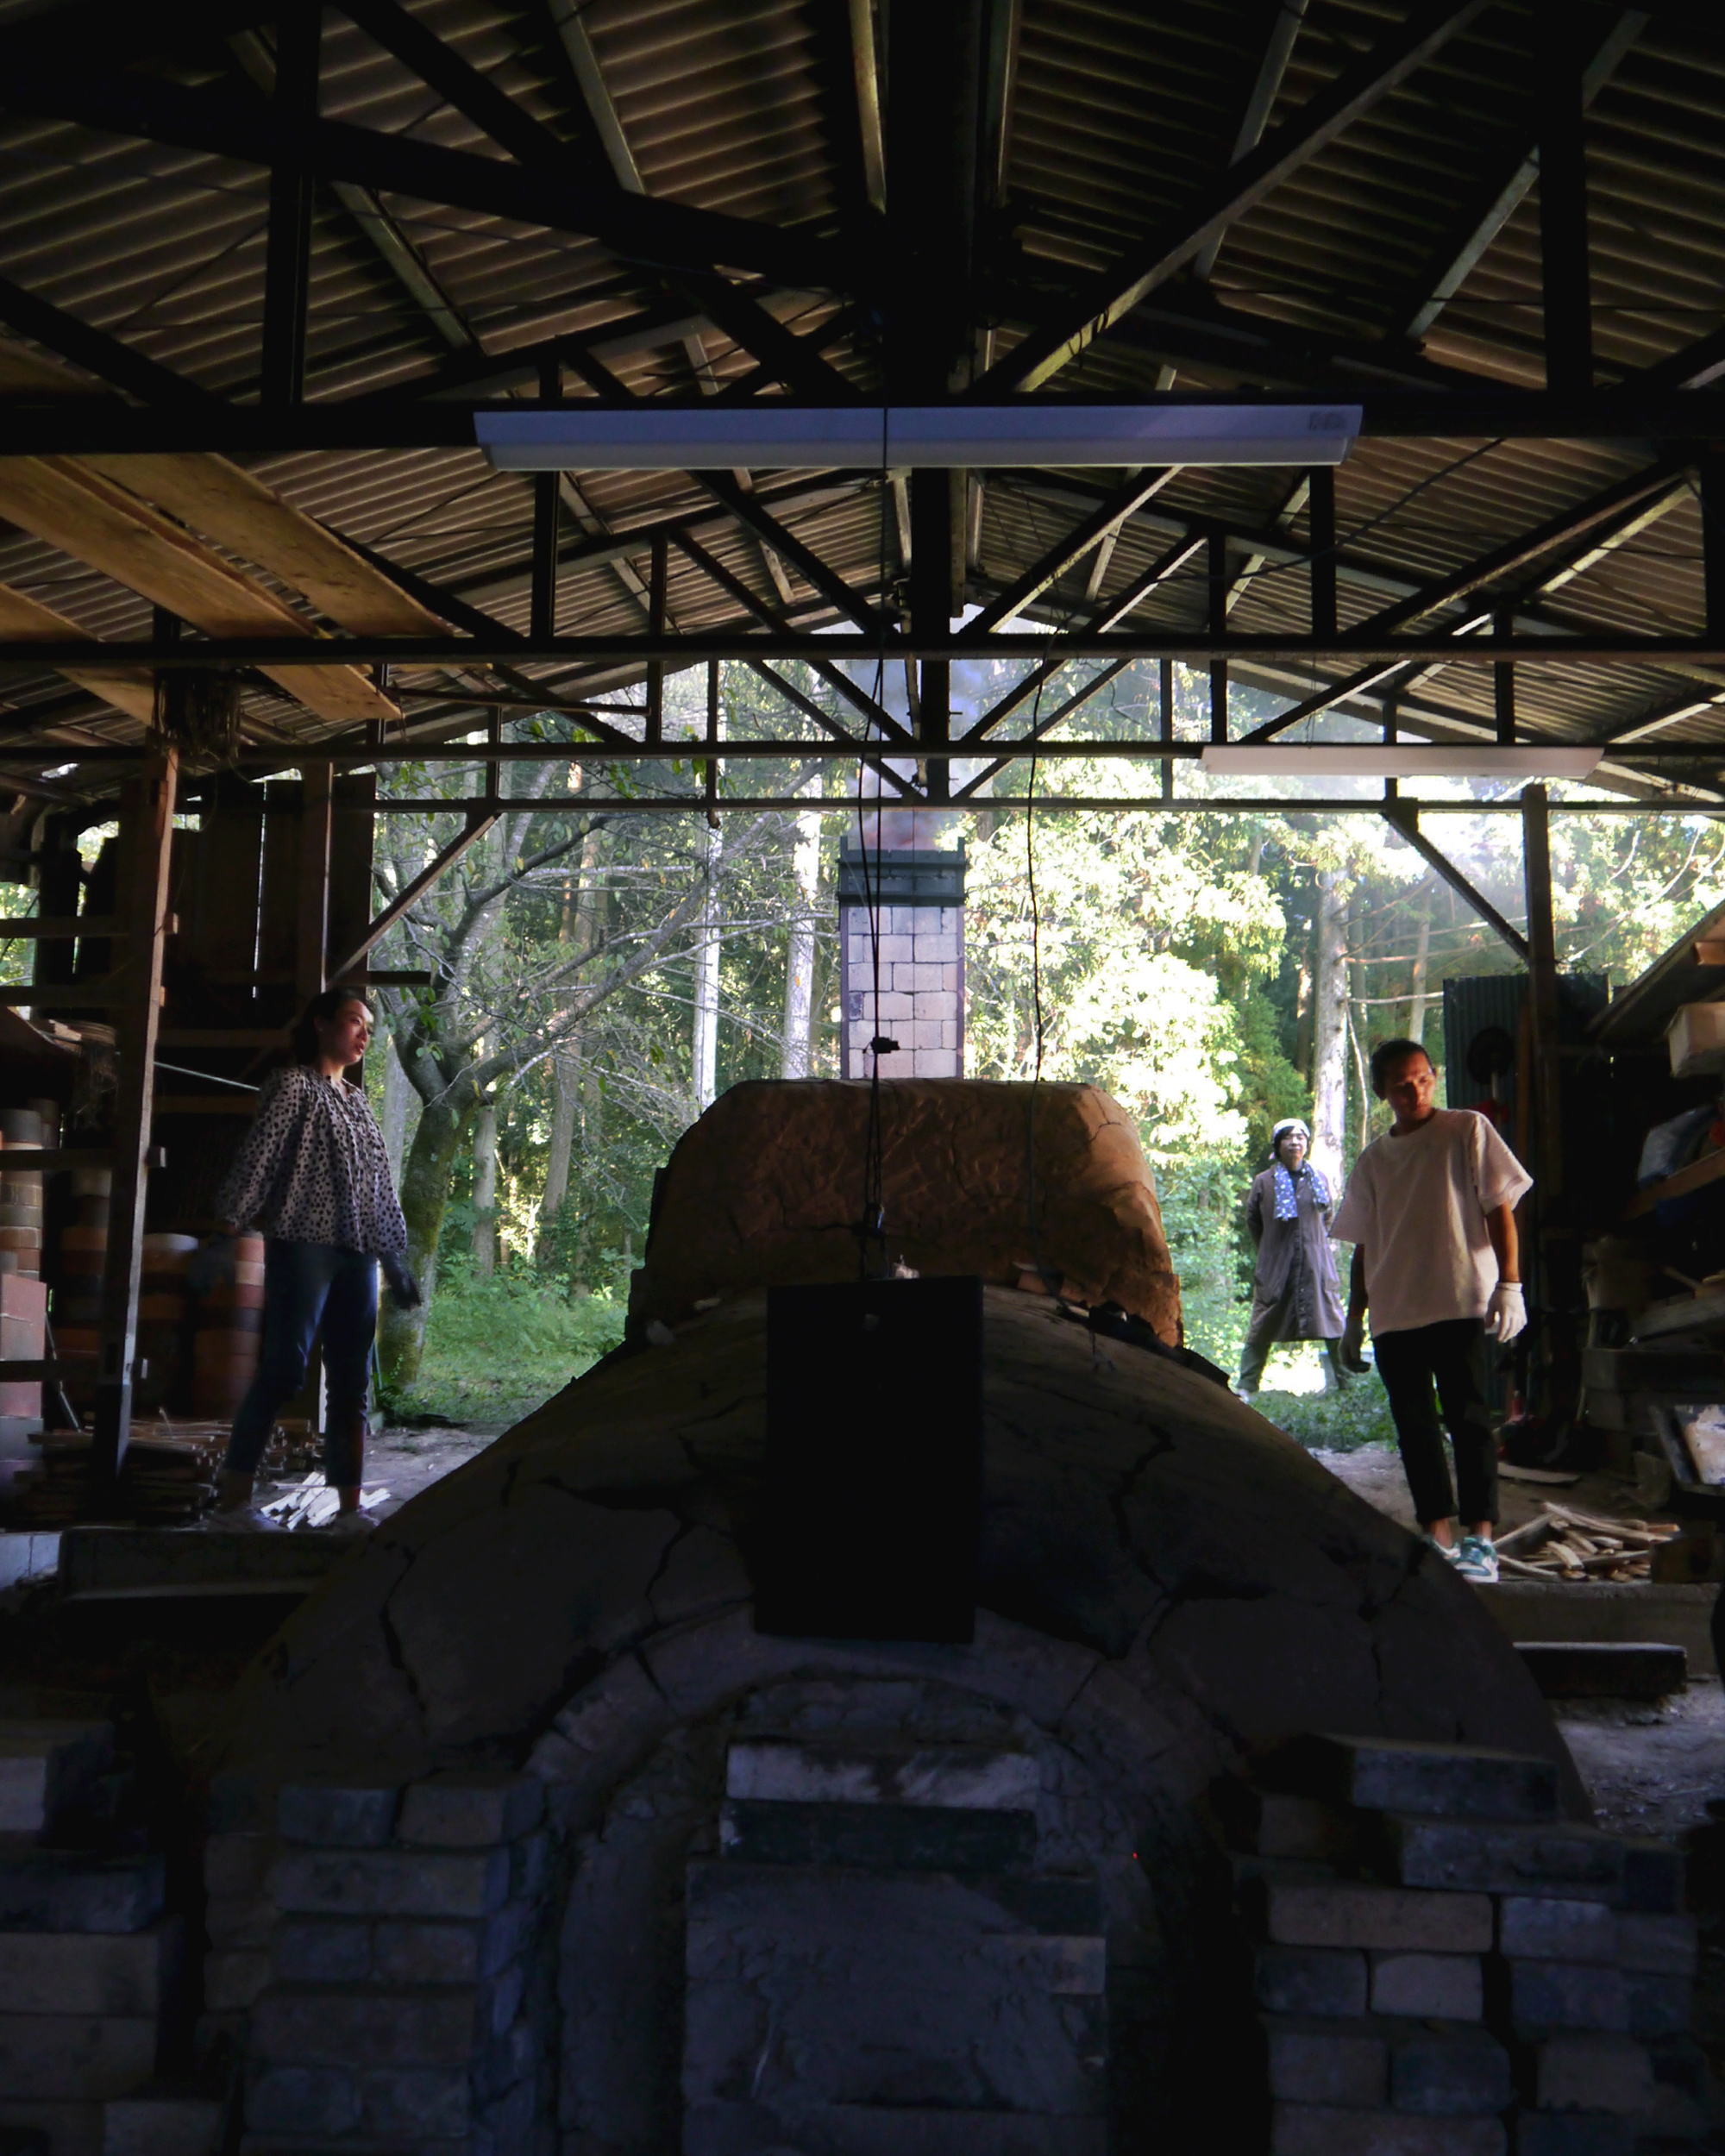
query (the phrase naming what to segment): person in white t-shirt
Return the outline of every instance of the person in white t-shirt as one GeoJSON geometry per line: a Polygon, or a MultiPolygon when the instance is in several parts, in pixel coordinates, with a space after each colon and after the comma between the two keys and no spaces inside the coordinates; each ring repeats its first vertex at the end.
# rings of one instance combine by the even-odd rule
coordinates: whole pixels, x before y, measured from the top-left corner
{"type": "Polygon", "coordinates": [[[1488,1120],[1473,1112],[1436,1109],[1436,1075],[1423,1046],[1407,1039],[1379,1044],[1370,1061],[1373,1088],[1395,1112],[1391,1130],[1362,1151],[1330,1228],[1332,1238],[1355,1244],[1341,1359],[1358,1369],[1368,1307],[1377,1369],[1386,1388],[1417,1519],[1426,1535],[1464,1576],[1480,1583],[1496,1581],[1496,1450],[1486,1400],[1485,1343],[1513,1339],[1527,1324],[1514,1207],[1533,1181],[1488,1120]],[[1440,1402],[1456,1461],[1453,1486],[1436,1405],[1440,1402]],[[1457,1544],[1450,1523],[1458,1512],[1465,1532],[1457,1544]]]}

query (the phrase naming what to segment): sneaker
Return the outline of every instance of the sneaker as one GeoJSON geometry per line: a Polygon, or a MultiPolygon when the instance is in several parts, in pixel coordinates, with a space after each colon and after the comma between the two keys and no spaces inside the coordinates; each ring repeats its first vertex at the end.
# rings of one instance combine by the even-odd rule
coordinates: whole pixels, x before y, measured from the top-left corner
{"type": "Polygon", "coordinates": [[[351,1537],[370,1534],[377,1523],[371,1514],[362,1510],[338,1513],[328,1521],[321,1531],[327,1533],[351,1537]]]}
{"type": "Polygon", "coordinates": [[[1490,1584],[1498,1583],[1499,1570],[1495,1545],[1488,1539],[1475,1535],[1467,1535],[1463,1538],[1452,1559],[1454,1568],[1462,1577],[1475,1584],[1490,1584]]]}
{"type": "Polygon", "coordinates": [[[274,1533],[283,1532],[279,1523],[264,1514],[253,1504],[233,1507],[214,1509],[204,1516],[201,1525],[207,1532],[249,1533],[260,1532],[274,1533]]]}

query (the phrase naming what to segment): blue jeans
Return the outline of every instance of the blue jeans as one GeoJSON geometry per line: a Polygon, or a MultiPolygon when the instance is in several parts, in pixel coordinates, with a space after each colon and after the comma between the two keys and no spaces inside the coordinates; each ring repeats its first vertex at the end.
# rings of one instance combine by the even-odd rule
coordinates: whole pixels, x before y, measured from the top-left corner
{"type": "Polygon", "coordinates": [[[271,1238],[267,1245],[262,1347],[258,1371],[235,1420],[224,1466],[230,1472],[254,1474],[279,1409],[304,1386],[314,1342],[322,1327],[327,1398],[326,1478],[330,1486],[349,1489],[360,1483],[370,1355],[378,1312],[378,1263],[374,1257],[317,1244],[271,1238]]]}

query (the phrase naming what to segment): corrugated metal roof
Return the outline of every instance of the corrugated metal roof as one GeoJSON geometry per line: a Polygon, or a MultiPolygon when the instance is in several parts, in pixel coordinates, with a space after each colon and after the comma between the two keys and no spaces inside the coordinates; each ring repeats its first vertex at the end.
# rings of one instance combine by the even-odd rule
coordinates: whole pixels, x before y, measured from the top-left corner
{"type": "MultiPolygon", "coordinates": [[[[1416,346],[1403,335],[1483,199],[1534,146],[1538,63],[1527,0],[1501,0],[1227,229],[1208,285],[1180,279],[1138,319],[1095,343],[1057,380],[1059,392],[1143,393],[1170,363],[1182,390],[1276,385],[1275,354],[1228,363],[1190,341],[1204,304],[1224,323],[1335,338],[1406,369],[1427,360],[1484,385],[1542,381],[1538,187],[1510,211],[1416,346]]],[[[1272,24],[1267,0],[1022,0],[1006,133],[1005,196],[980,267],[1000,354],[1019,335],[1023,310],[1164,229],[1226,167],[1272,24]]],[[[663,278],[591,238],[403,197],[374,203],[400,248],[393,262],[348,191],[319,185],[314,224],[307,394],[321,401],[435,383],[449,370],[452,342],[493,358],[551,335],[591,335],[663,310],[670,329],[635,338],[608,362],[636,394],[685,396],[754,374],[757,363],[712,324],[692,346],[663,278]]],[[[269,187],[262,168],[7,110],[0,81],[0,273],[210,391],[244,401],[256,394],[269,187]]],[[[589,0],[580,16],[642,186],[658,200],[854,240],[862,165],[844,9],[829,0],[589,0]]],[[[1598,379],[1616,380],[1725,324],[1725,41],[1675,7],[1656,10],[1598,87],[1586,125],[1598,379]]],[[[1648,444],[1363,439],[1337,477],[1340,618],[1351,625],[1647,466],[1648,444]]],[[[334,529],[524,628],[532,489],[467,451],[444,449],[256,458],[257,476],[334,529]]],[[[1272,635],[1304,630],[1309,522],[1284,472],[1185,472],[1120,530],[1101,592],[1122,592],[1188,527],[1228,530],[1235,628],[1272,635]]],[[[1546,627],[1693,633],[1703,624],[1699,513],[1692,497],[1527,607],[1546,627]]],[[[408,12],[556,137],[592,158],[597,136],[549,4],[408,0],[408,12]]],[[[504,150],[335,7],[324,14],[321,108],[325,117],[490,158],[504,150]]],[[[1643,664],[1521,669],[1521,718],[1573,736],[1710,690],[1690,669],[1643,664]]],[[[1090,473],[1041,488],[1008,474],[987,478],[972,597],[997,592],[1059,538],[1113,476],[1090,473]]],[[[135,595],[25,534],[0,530],[0,578],[102,637],[144,634],[150,610],[135,595]]],[[[1270,116],[1288,122],[1408,15],[1401,0],[1310,0],[1270,116]]],[[[261,112],[271,33],[221,38],[189,24],[138,67],[261,112]]],[[[840,574],[875,591],[882,561],[881,488],[875,481],[785,509],[783,521],[840,574]]],[[[677,473],[583,473],[565,545],[711,506],[698,482],[677,473]]],[[[570,563],[560,585],[559,627],[601,634],[639,630],[646,542],[621,561],[570,563]]],[[[46,674],[0,686],[15,712],[79,718],[82,738],[135,739],[137,729],[46,674]]],[[[668,608],[684,628],[741,622],[736,603],[673,550],[668,608]]],[[[1427,705],[1489,722],[1492,679],[1484,667],[1448,667],[1420,684],[1427,705]]],[[[1134,621],[1201,627],[1208,592],[1201,561],[1157,588],[1134,621]]],[[[769,605],[779,602],[758,539],[733,527],[702,527],[701,542],[769,605]]],[[[749,285],[776,318],[806,331],[839,298],[749,285]]],[[[864,325],[828,354],[866,394],[879,386],[875,329],[864,325]]],[[[312,737],[327,730],[278,693],[257,695],[258,726],[312,737]]],[[[1064,620],[1084,601],[1088,560],[1038,602],[1041,619],[1064,620]]],[[[1573,34],[1590,54],[1618,21],[1609,8],[1577,6],[1573,34]]],[[[69,11],[0,0],[0,28],[69,11]]],[[[1705,716],[1674,725],[1671,739],[1713,737],[1705,716]]],[[[883,538],[888,578],[901,569],[890,510],[883,538]]],[[[815,597],[786,564],[798,600],[815,597]]]]}

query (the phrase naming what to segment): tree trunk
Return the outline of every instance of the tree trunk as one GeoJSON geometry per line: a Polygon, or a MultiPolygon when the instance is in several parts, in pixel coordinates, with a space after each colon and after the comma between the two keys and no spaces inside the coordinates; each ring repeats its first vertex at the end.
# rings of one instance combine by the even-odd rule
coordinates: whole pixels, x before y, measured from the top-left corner
{"type": "Polygon", "coordinates": [[[1317,911],[1322,905],[1322,893],[1314,887],[1310,902],[1314,914],[1307,930],[1301,956],[1296,992],[1294,1064],[1308,1087],[1313,1083],[1313,1000],[1314,958],[1317,947],[1317,911]]]}
{"type": "Polygon", "coordinates": [[[382,1044],[383,1066],[383,1108],[382,1130],[392,1180],[398,1187],[410,1134],[410,1118],[417,1103],[417,1095],[402,1066],[392,1034],[386,1034],[382,1044]]]}
{"type": "Polygon", "coordinates": [[[700,917],[693,970],[694,998],[692,1082],[697,1113],[706,1111],[715,1097],[720,950],[718,875],[721,835],[709,828],[705,834],[705,862],[706,893],[700,917]]]}
{"type": "MultiPolygon", "coordinates": [[[[796,897],[788,935],[783,1012],[781,1075],[785,1079],[803,1079],[810,1075],[812,1006],[815,956],[815,909],[818,893],[821,826],[818,814],[807,813],[797,816],[791,867],[796,897]]],[[[806,781],[804,792],[819,793],[819,776],[806,781]]]]}
{"type": "Polygon", "coordinates": [[[473,1196],[475,1216],[472,1236],[472,1249],[477,1271],[486,1277],[494,1272],[497,1257],[497,1115],[494,1103],[487,1100],[479,1110],[474,1129],[473,1196]]]}
{"type": "Polygon", "coordinates": [[[1427,985],[1430,931],[1430,913],[1428,906],[1420,919],[1417,944],[1412,968],[1412,987],[1408,1037],[1423,1045],[1427,1001],[1427,985]]]}
{"type": "Polygon", "coordinates": [[[580,1082],[580,1056],[576,1049],[565,1048],[553,1056],[554,1108],[549,1143],[546,1181],[539,1213],[539,1228],[542,1244],[546,1230],[565,1203],[580,1082]]]}
{"type": "Polygon", "coordinates": [[[1313,1155],[1317,1163],[1333,1180],[1340,1180],[1345,1169],[1347,1091],[1347,1031],[1349,977],[1346,938],[1347,905],[1337,890],[1335,873],[1325,870],[1318,877],[1315,895],[1316,967],[1313,1000],[1314,1072],[1313,1155]]]}
{"type": "Polygon", "coordinates": [[[470,1116],[443,1096],[424,1105],[410,1146],[401,1182],[400,1199],[408,1236],[407,1263],[421,1284],[424,1301],[412,1311],[400,1311],[387,1297],[384,1304],[380,1338],[381,1360],[386,1382],[398,1389],[410,1387],[417,1377],[423,1354],[426,1312],[435,1291],[436,1256],[454,1163],[470,1116]]]}

